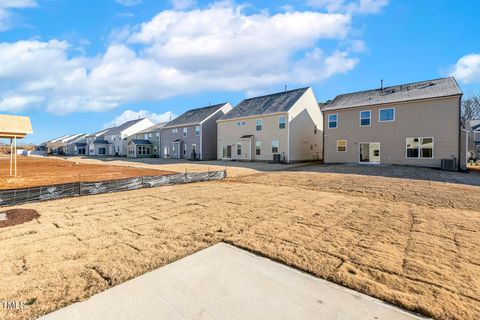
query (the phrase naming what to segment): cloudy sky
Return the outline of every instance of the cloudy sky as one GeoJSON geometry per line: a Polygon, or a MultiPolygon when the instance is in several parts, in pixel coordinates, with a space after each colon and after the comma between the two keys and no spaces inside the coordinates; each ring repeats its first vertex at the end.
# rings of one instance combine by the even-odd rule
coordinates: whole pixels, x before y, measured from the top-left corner
{"type": "Polygon", "coordinates": [[[97,131],[103,127],[146,116],[155,121],[167,121],[190,108],[223,102],[237,103],[244,98],[283,90],[285,84],[290,88],[312,86],[319,102],[331,99],[339,94],[378,87],[382,78],[387,85],[418,81],[452,75],[456,77],[465,94],[480,91],[480,18],[480,1],[354,0],[226,1],[176,0],[100,0],[86,4],[85,0],[0,0],[0,112],[31,116],[35,133],[26,141],[38,142],[69,133],[85,133],[97,131]]]}

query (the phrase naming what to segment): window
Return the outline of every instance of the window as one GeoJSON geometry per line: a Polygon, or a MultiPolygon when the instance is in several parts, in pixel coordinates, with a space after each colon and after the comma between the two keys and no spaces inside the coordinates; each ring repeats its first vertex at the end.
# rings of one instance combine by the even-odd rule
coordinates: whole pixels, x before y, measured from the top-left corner
{"type": "Polygon", "coordinates": [[[272,140],[272,153],[279,153],[279,141],[277,140],[272,140]]]}
{"type": "Polygon", "coordinates": [[[338,124],[338,115],[336,114],[329,114],[328,117],[328,128],[330,129],[337,128],[338,124]]]}
{"type": "Polygon", "coordinates": [[[255,144],[255,152],[257,153],[254,153],[258,156],[262,155],[261,154],[261,141],[256,141],[255,144]]]}
{"type": "Polygon", "coordinates": [[[196,144],[192,144],[192,153],[196,153],[196,144]]]}
{"type": "Polygon", "coordinates": [[[237,155],[240,156],[242,155],[242,147],[241,143],[237,143],[237,155]]]}
{"type": "Polygon", "coordinates": [[[156,134],[156,138],[158,139],[160,134],[159,133],[158,131],[156,134]]]}
{"type": "Polygon", "coordinates": [[[257,121],[256,119],[256,131],[261,131],[262,129],[262,120],[258,119],[257,121]]]}
{"type": "Polygon", "coordinates": [[[427,137],[423,138],[406,138],[406,158],[414,158],[433,159],[433,153],[434,139],[431,137],[427,137]]]}
{"type": "Polygon", "coordinates": [[[152,134],[150,134],[152,133],[148,134],[148,138],[151,139],[152,138],[152,134]]]}
{"type": "Polygon", "coordinates": [[[187,146],[185,143],[183,146],[183,155],[186,155],[187,153],[187,146]]]}
{"type": "Polygon", "coordinates": [[[200,136],[200,126],[196,126],[195,129],[195,134],[196,136],[200,136]]]}
{"type": "Polygon", "coordinates": [[[244,121],[238,121],[237,124],[238,127],[242,126],[246,126],[246,122],[244,121]]]}
{"type": "Polygon", "coordinates": [[[347,150],[347,140],[337,140],[337,152],[346,152],[347,150]]]}
{"type": "Polygon", "coordinates": [[[379,112],[379,122],[386,122],[395,121],[395,108],[388,108],[386,109],[380,109],[379,112]]]}
{"type": "Polygon", "coordinates": [[[279,116],[279,129],[285,129],[286,125],[286,118],[285,116],[281,116],[280,118],[279,116]]]}
{"type": "Polygon", "coordinates": [[[183,128],[183,136],[186,137],[187,136],[188,128],[183,128]]]}
{"type": "Polygon", "coordinates": [[[147,140],[148,140],[148,134],[144,134],[144,139],[147,140]]]}
{"type": "Polygon", "coordinates": [[[172,131],[172,133],[177,133],[178,131],[178,129],[177,128],[173,128],[172,131]]]}
{"type": "Polygon", "coordinates": [[[371,122],[371,112],[370,110],[366,110],[364,111],[360,111],[360,126],[370,126],[371,122]]]}

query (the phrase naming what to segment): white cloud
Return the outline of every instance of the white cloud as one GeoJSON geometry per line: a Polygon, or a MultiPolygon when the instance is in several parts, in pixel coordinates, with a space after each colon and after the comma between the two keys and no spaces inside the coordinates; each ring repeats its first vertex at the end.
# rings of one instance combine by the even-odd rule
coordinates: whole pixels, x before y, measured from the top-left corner
{"type": "Polygon", "coordinates": [[[352,14],[355,13],[369,14],[370,13],[379,13],[382,9],[388,5],[389,1],[390,0],[327,0],[307,0],[307,5],[317,8],[325,8],[329,12],[344,12],[352,14]]]}
{"type": "Polygon", "coordinates": [[[174,9],[177,10],[184,10],[193,7],[197,4],[197,1],[195,0],[170,0],[174,9]]]}
{"type": "MultiPolygon", "coordinates": [[[[265,11],[249,14],[243,12],[242,6],[227,2],[222,2],[203,9],[184,11],[169,10],[161,12],[151,20],[135,28],[124,28],[113,36],[105,52],[95,57],[87,57],[77,51],[64,41],[52,40],[46,42],[29,40],[10,43],[0,43],[0,97],[8,109],[8,97],[44,97],[40,105],[50,113],[61,114],[82,111],[102,111],[114,109],[123,104],[159,100],[174,96],[212,90],[233,91],[260,90],[281,84],[302,85],[318,82],[353,69],[359,60],[351,54],[356,52],[355,46],[329,52],[322,50],[322,41],[326,40],[347,43],[350,30],[351,18],[350,14],[293,11],[271,15],[265,11]]],[[[26,109],[29,103],[21,107],[26,109]]]]}
{"type": "Polygon", "coordinates": [[[126,6],[128,7],[137,5],[143,2],[141,1],[143,0],[117,0],[115,1],[121,5],[126,6]]]}
{"type": "Polygon", "coordinates": [[[148,118],[155,123],[168,122],[176,118],[175,114],[169,111],[161,114],[154,113],[144,110],[136,111],[130,110],[126,110],[119,116],[118,116],[112,121],[108,123],[104,124],[103,128],[107,128],[120,125],[128,121],[143,118],[148,118]]]}
{"type": "Polygon", "coordinates": [[[453,76],[460,81],[466,83],[480,83],[480,54],[469,54],[460,58],[457,62],[452,68],[450,75],[453,76]]]}
{"type": "Polygon", "coordinates": [[[0,0],[0,31],[4,31],[12,27],[11,19],[12,15],[11,9],[21,9],[34,7],[38,6],[36,0],[0,0]]]}
{"type": "Polygon", "coordinates": [[[11,96],[0,99],[0,111],[19,112],[25,110],[26,108],[38,106],[44,99],[43,97],[33,96],[11,96]]]}

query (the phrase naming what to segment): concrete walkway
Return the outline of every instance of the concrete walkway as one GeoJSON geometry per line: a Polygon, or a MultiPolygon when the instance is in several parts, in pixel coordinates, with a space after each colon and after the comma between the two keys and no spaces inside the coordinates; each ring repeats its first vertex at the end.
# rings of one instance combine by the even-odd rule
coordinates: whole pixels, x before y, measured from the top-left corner
{"type": "Polygon", "coordinates": [[[365,295],[344,288],[324,280],[319,279],[293,269],[226,244],[221,243],[178,261],[98,294],[86,301],[72,305],[40,318],[44,320],[83,319],[115,320],[128,319],[246,319],[332,319],[373,319],[383,320],[420,319],[419,317],[365,295]]]}

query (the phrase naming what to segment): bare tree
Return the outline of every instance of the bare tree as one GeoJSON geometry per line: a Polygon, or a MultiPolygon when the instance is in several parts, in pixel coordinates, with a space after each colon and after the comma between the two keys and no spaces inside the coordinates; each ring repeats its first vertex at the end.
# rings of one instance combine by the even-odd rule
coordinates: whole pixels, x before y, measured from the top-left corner
{"type": "Polygon", "coordinates": [[[474,94],[462,101],[461,119],[461,123],[462,127],[465,127],[466,122],[476,119],[480,119],[480,94],[474,94]]]}

